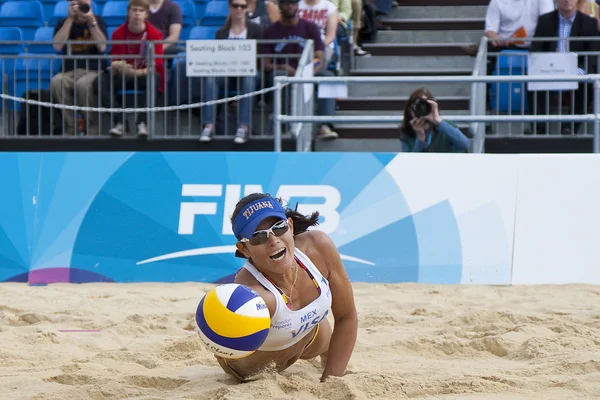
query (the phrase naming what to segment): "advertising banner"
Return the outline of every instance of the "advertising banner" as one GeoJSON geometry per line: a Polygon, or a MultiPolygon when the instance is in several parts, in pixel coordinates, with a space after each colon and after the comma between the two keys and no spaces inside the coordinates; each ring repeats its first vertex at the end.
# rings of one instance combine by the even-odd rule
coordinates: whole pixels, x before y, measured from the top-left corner
{"type": "Polygon", "coordinates": [[[235,238],[231,231],[230,218],[236,203],[242,197],[253,192],[266,192],[284,199],[290,206],[305,214],[318,210],[321,216],[319,228],[329,234],[338,248],[352,282],[394,282],[510,284],[518,167],[505,158],[456,155],[364,153],[202,153],[157,152],[115,153],[4,153],[0,157],[2,195],[0,199],[0,281],[20,281],[38,284],[57,282],[229,282],[244,261],[234,257],[235,238]]]}

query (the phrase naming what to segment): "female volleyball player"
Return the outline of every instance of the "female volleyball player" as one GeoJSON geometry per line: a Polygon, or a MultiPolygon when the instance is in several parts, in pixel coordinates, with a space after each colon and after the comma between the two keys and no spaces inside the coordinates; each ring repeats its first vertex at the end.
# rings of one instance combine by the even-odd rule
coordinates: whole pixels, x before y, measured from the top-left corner
{"type": "Polygon", "coordinates": [[[353,350],[357,335],[358,322],[351,284],[336,247],[328,236],[320,231],[306,229],[317,224],[318,212],[314,213],[308,218],[293,210],[284,208],[279,200],[266,194],[254,193],[240,200],[232,216],[233,231],[238,239],[236,256],[248,259],[236,276],[234,282],[250,287],[263,297],[268,307],[271,317],[271,326],[266,340],[256,352],[242,359],[232,360],[216,357],[224,371],[241,381],[273,364],[278,371],[284,370],[300,359],[310,359],[320,356],[323,369],[321,382],[329,376],[343,376],[353,350]],[[332,311],[334,322],[333,330],[327,319],[328,311],[332,311]]]}

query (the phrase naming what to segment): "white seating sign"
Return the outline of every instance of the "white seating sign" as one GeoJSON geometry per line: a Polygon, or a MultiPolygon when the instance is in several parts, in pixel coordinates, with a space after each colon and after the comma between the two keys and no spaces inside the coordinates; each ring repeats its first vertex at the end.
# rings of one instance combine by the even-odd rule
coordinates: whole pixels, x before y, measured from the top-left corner
{"type": "MultiPolygon", "coordinates": [[[[577,54],[568,52],[550,52],[546,53],[534,52],[529,54],[528,59],[528,75],[578,75],[578,63],[577,54]]],[[[577,89],[579,82],[575,81],[568,82],[560,81],[551,81],[547,82],[528,82],[528,91],[551,91],[570,90],[577,89]]]]}
{"type": "Polygon", "coordinates": [[[191,77],[214,76],[254,76],[257,72],[256,64],[257,44],[256,40],[186,40],[186,76],[191,77]]]}

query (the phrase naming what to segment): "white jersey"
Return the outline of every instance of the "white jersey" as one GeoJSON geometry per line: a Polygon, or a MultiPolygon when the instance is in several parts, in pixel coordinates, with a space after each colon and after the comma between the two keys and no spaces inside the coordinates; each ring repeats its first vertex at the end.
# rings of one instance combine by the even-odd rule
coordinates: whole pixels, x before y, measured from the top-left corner
{"type": "Polygon", "coordinates": [[[249,271],[263,287],[274,294],[276,301],[276,309],[274,314],[271,318],[270,330],[264,344],[257,350],[264,351],[276,351],[289,348],[310,333],[317,324],[327,317],[332,303],[331,292],[328,281],[306,255],[296,248],[294,251],[294,255],[299,264],[304,266],[312,278],[320,293],[316,299],[301,309],[297,310],[291,310],[284,301],[280,292],[269,280],[248,261],[242,267],[249,271]]]}
{"type": "MultiPolygon", "coordinates": [[[[321,39],[325,42],[326,29],[328,17],[333,13],[337,12],[337,6],[332,3],[328,0],[321,0],[317,3],[313,5],[308,5],[305,0],[301,0],[298,5],[298,14],[300,18],[311,21],[319,27],[321,34],[321,39]]],[[[329,46],[333,47],[333,42],[329,46]]]]}

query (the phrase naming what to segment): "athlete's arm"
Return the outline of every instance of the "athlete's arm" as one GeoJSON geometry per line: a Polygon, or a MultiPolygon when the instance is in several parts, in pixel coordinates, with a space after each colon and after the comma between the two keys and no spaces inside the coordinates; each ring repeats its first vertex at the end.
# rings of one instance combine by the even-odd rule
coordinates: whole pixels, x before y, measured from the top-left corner
{"type": "Polygon", "coordinates": [[[321,379],[322,383],[329,376],[343,376],[355,345],[358,327],[358,320],[351,283],[335,245],[325,233],[319,232],[316,238],[321,257],[327,264],[329,273],[327,278],[330,285],[332,300],[332,310],[335,323],[328,351],[326,364],[321,379]]]}

